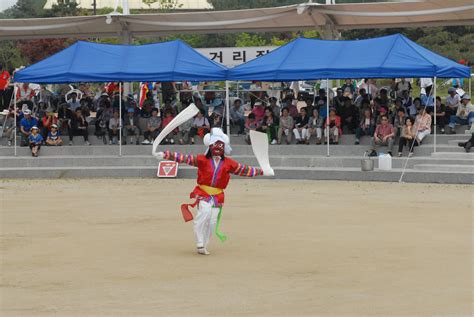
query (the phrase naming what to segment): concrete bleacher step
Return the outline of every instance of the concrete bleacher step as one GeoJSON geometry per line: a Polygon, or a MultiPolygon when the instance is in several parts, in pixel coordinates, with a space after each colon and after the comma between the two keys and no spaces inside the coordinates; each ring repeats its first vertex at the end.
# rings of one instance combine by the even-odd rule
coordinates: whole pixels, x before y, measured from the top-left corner
{"type": "MultiPolygon", "coordinates": [[[[54,156],[67,155],[71,156],[92,155],[119,155],[119,146],[115,145],[87,146],[73,146],[65,145],[61,147],[51,147],[43,146],[41,150],[41,156],[54,156]]],[[[269,150],[270,156],[287,155],[292,155],[296,154],[300,155],[327,156],[327,147],[324,145],[312,145],[270,145],[269,150]]],[[[330,156],[362,156],[370,147],[361,145],[330,145],[330,156]]],[[[177,151],[187,153],[202,153],[206,148],[202,145],[164,145],[160,147],[163,150],[177,151]]],[[[151,155],[151,145],[127,145],[122,147],[122,155],[151,155]]],[[[253,155],[252,146],[235,144],[232,146],[234,155],[253,155]]],[[[434,149],[433,145],[427,144],[414,149],[415,156],[430,156],[434,149]]],[[[437,145],[437,151],[442,152],[459,152],[463,150],[457,146],[447,145],[437,145]]],[[[0,146],[0,156],[14,156],[14,151],[13,147],[4,147],[0,146]]],[[[17,156],[30,156],[31,153],[28,147],[19,147],[17,150],[17,156]]],[[[379,152],[387,152],[387,147],[378,148],[379,152]]],[[[396,146],[391,150],[396,154],[396,146]]]]}
{"type": "MultiPolygon", "coordinates": [[[[467,140],[472,134],[465,134],[463,132],[454,135],[442,134],[438,134],[436,137],[436,141],[438,145],[447,145],[454,140],[467,140]]],[[[355,135],[351,134],[341,135],[340,141],[340,145],[354,145],[355,139],[355,135]]],[[[236,145],[246,145],[245,137],[241,135],[231,135],[231,144],[236,145]]],[[[102,137],[99,138],[92,134],[90,134],[88,140],[93,145],[103,146],[104,144],[102,137]]],[[[84,138],[76,135],[73,139],[73,145],[79,146],[84,145],[84,138]]],[[[428,135],[423,141],[423,145],[434,144],[434,135],[428,135]]],[[[370,144],[370,137],[364,136],[360,139],[360,144],[367,146],[370,144]]],[[[0,145],[7,146],[7,138],[0,138],[0,145]]],[[[69,138],[63,134],[63,140],[66,146],[69,142],[69,138]]],[[[196,137],[196,144],[202,144],[202,140],[196,137]]],[[[128,144],[130,143],[130,139],[123,137],[123,140],[128,144]]],[[[316,140],[313,136],[310,141],[313,146],[316,140]]],[[[17,137],[17,144],[20,145],[20,139],[17,137]]],[[[139,141],[143,141],[143,136],[140,136],[139,141]]],[[[108,144],[109,140],[107,136],[106,143],[108,144]]],[[[295,143],[294,139],[292,143],[295,143]]]]}
{"type": "MultiPolygon", "coordinates": [[[[128,155],[120,157],[116,155],[92,155],[70,156],[61,155],[59,156],[41,156],[37,157],[25,156],[12,157],[10,156],[0,156],[0,167],[10,168],[35,167],[64,167],[89,166],[93,167],[108,166],[158,166],[158,161],[151,155],[128,155]]],[[[348,156],[333,156],[329,157],[325,156],[301,155],[276,155],[270,157],[270,162],[273,167],[282,167],[286,166],[297,167],[322,167],[331,168],[346,167],[357,168],[361,166],[361,161],[362,157],[358,156],[354,157],[348,156]]],[[[395,157],[391,160],[393,168],[400,168],[406,165],[408,169],[417,164],[434,164],[443,165],[447,164],[460,165],[470,165],[474,162],[468,159],[451,159],[435,158],[428,156],[407,158],[406,156],[401,158],[395,157]]],[[[244,164],[253,165],[258,165],[256,158],[252,155],[232,155],[234,159],[244,164]]],[[[378,167],[378,159],[374,158],[375,167],[378,167]]]]}
{"type": "Polygon", "coordinates": [[[463,152],[463,149],[458,147],[458,151],[456,153],[455,151],[451,152],[444,152],[442,151],[431,153],[431,157],[435,158],[452,159],[458,159],[473,160],[473,164],[474,162],[474,152],[469,153],[463,152]]]}
{"type": "MultiPolygon", "coordinates": [[[[14,168],[0,168],[0,177],[5,178],[46,178],[50,179],[61,178],[123,178],[127,177],[140,178],[151,178],[156,177],[156,167],[140,166],[126,166],[114,167],[109,166],[105,167],[54,167],[24,168],[20,169],[14,168]]],[[[390,171],[381,171],[377,170],[370,172],[363,172],[358,168],[315,168],[280,167],[275,169],[276,174],[274,178],[281,179],[331,180],[358,181],[380,181],[395,182],[399,181],[403,169],[393,169],[390,171]]],[[[472,184],[474,180],[474,175],[471,173],[447,172],[406,169],[403,179],[404,182],[431,183],[441,183],[472,184]]],[[[194,167],[183,166],[179,169],[178,178],[195,178],[197,171],[194,167]]]]}
{"type": "Polygon", "coordinates": [[[433,164],[415,164],[413,168],[416,170],[431,171],[449,172],[470,173],[474,173],[474,166],[470,164],[471,165],[463,165],[451,164],[447,165],[433,164]]]}

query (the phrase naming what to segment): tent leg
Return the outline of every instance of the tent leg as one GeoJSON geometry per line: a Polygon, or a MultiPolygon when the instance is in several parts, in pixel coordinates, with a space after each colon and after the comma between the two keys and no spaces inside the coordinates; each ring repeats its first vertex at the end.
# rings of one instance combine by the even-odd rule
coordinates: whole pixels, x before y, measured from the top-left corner
{"type": "Polygon", "coordinates": [[[436,82],[437,78],[436,76],[434,77],[433,86],[434,105],[434,151],[436,154],[437,142],[437,119],[436,110],[437,112],[436,105],[436,99],[437,95],[436,86],[437,88],[436,82]]]}
{"type": "Polygon", "coordinates": [[[229,81],[226,81],[225,83],[226,95],[226,106],[225,110],[226,114],[226,132],[229,137],[230,137],[230,109],[229,90],[229,81]]]}
{"type": "Polygon", "coordinates": [[[122,156],[122,82],[119,82],[119,156],[122,156]]]}
{"type": "Polygon", "coordinates": [[[14,132],[13,130],[14,136],[14,156],[17,156],[17,86],[15,82],[13,91],[14,97],[14,132]]]}
{"type": "Polygon", "coordinates": [[[327,135],[327,140],[326,138],[327,144],[327,155],[329,158],[330,154],[330,146],[329,127],[329,79],[326,79],[326,89],[327,101],[326,99],[327,106],[326,127],[325,131],[327,135]]]}

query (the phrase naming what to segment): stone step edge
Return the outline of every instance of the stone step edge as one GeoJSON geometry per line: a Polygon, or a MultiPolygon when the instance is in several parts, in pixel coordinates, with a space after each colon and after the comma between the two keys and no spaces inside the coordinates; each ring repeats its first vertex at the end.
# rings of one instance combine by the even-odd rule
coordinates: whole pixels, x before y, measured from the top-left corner
{"type": "MultiPolygon", "coordinates": [[[[24,160],[38,160],[61,159],[74,159],[78,158],[91,159],[152,159],[153,155],[124,155],[120,156],[116,155],[50,155],[46,156],[33,157],[29,156],[0,156],[0,160],[9,160],[13,159],[24,160]]],[[[301,159],[307,158],[324,160],[341,159],[350,159],[359,160],[364,158],[364,156],[343,156],[333,155],[329,156],[323,155],[294,155],[291,154],[287,155],[271,155],[270,158],[280,159],[285,158],[292,159],[290,158],[301,159]]],[[[450,158],[427,156],[414,156],[410,158],[406,155],[399,157],[393,156],[393,160],[434,160],[441,161],[462,160],[467,161],[474,160],[474,152],[471,158],[450,158]]],[[[256,159],[254,155],[232,155],[231,158],[240,159],[245,159],[252,158],[256,159]]],[[[450,154],[468,154],[464,152],[444,152],[450,154]]],[[[374,158],[375,161],[378,158],[374,158]]],[[[441,152],[436,152],[439,153],[445,153],[441,152]]]]}
{"type": "MultiPolygon", "coordinates": [[[[122,170],[131,170],[135,169],[140,170],[157,170],[157,167],[143,166],[113,166],[95,167],[76,166],[72,167],[6,167],[8,168],[1,167],[0,171],[38,171],[45,170],[43,171],[54,170],[113,170],[117,169],[122,170]]],[[[274,167],[275,172],[279,170],[286,171],[342,171],[352,172],[371,173],[377,172],[396,173],[401,173],[403,169],[399,168],[394,168],[390,170],[386,170],[374,169],[374,171],[367,172],[361,171],[361,168],[349,167],[345,168],[341,167],[334,168],[318,167],[274,167]]],[[[406,168],[405,173],[422,173],[427,172],[443,174],[474,174],[471,172],[460,172],[438,171],[407,169],[406,168]]],[[[183,166],[179,169],[196,169],[193,167],[183,166]]]]}

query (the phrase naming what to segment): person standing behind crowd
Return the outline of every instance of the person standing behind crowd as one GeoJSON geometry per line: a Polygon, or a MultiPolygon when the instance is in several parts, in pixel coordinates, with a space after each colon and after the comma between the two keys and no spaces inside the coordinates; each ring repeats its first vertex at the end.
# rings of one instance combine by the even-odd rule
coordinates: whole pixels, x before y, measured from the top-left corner
{"type": "Polygon", "coordinates": [[[61,146],[62,144],[62,139],[58,130],[58,126],[56,124],[52,124],[51,127],[51,128],[47,135],[46,141],[46,145],[51,146],[61,146]]]}
{"type": "Polygon", "coordinates": [[[29,146],[32,152],[32,156],[37,157],[39,153],[40,148],[43,141],[43,138],[40,133],[39,135],[39,131],[38,127],[34,126],[31,129],[29,137],[28,135],[29,146]]]}
{"type": "Polygon", "coordinates": [[[113,117],[109,120],[108,130],[109,128],[109,144],[114,144],[114,145],[118,143],[118,139],[120,134],[120,128],[122,125],[122,120],[119,116],[119,111],[115,110],[113,113],[113,117]]]}
{"type": "Polygon", "coordinates": [[[21,142],[21,146],[25,146],[30,143],[28,143],[28,138],[31,132],[31,128],[34,126],[38,126],[38,120],[35,118],[31,116],[31,112],[29,109],[25,109],[23,113],[24,117],[22,118],[20,122],[21,142]]]}
{"type": "Polygon", "coordinates": [[[73,145],[73,136],[77,135],[79,136],[83,136],[85,144],[86,145],[90,145],[89,141],[88,140],[88,134],[87,127],[88,129],[88,124],[85,118],[82,114],[82,110],[80,108],[76,109],[75,114],[72,119],[71,122],[71,126],[72,132],[69,136],[69,145],[73,145]]]}
{"type": "Polygon", "coordinates": [[[20,104],[26,104],[28,105],[28,109],[33,110],[33,98],[35,94],[34,90],[30,87],[28,83],[23,83],[17,90],[17,103],[20,104]]]}
{"type": "Polygon", "coordinates": [[[395,136],[395,132],[392,124],[389,123],[387,115],[381,115],[381,123],[376,126],[375,132],[371,140],[371,146],[372,150],[369,156],[377,156],[376,146],[388,146],[388,154],[392,156],[392,148],[395,136]]]}
{"type": "Polygon", "coordinates": [[[130,138],[130,144],[134,144],[134,139],[132,138],[136,137],[135,144],[138,145],[139,143],[139,139],[140,131],[138,127],[138,119],[135,114],[135,112],[133,108],[128,108],[126,118],[125,116],[124,124],[124,128],[123,132],[125,139],[125,145],[129,136],[130,138]]]}
{"type": "Polygon", "coordinates": [[[413,149],[415,144],[414,144],[416,136],[416,129],[414,125],[414,120],[412,117],[408,117],[407,119],[406,117],[405,123],[401,131],[399,142],[398,153],[398,157],[402,157],[403,146],[407,146],[409,150],[409,157],[413,157],[413,149]]]}
{"type": "Polygon", "coordinates": [[[10,103],[8,91],[9,88],[10,76],[9,72],[7,70],[3,69],[3,67],[0,63],[0,111],[2,111],[9,108],[9,103],[10,103]]]}
{"type": "Polygon", "coordinates": [[[316,135],[316,143],[317,145],[321,144],[322,134],[323,120],[324,119],[319,116],[319,112],[317,108],[313,108],[312,113],[312,114],[309,119],[308,128],[308,137],[307,135],[308,142],[312,135],[316,135]]]}
{"type": "Polygon", "coordinates": [[[353,97],[355,94],[356,88],[353,83],[351,79],[345,79],[345,83],[341,86],[342,92],[343,90],[343,95],[348,94],[353,97]]]}
{"type": "Polygon", "coordinates": [[[416,135],[416,140],[420,146],[422,144],[421,143],[425,137],[431,134],[431,112],[430,108],[425,108],[420,111],[420,113],[416,116],[415,121],[415,127],[417,132],[416,135]]]}
{"type": "Polygon", "coordinates": [[[243,134],[245,129],[245,117],[244,110],[241,104],[242,103],[241,99],[238,99],[234,100],[233,106],[230,110],[230,118],[233,124],[238,125],[239,129],[237,134],[243,134]]]}
{"type": "Polygon", "coordinates": [[[157,108],[153,108],[151,112],[151,117],[147,119],[146,130],[144,133],[144,141],[141,143],[145,145],[152,144],[154,140],[158,135],[160,131],[161,125],[162,122],[160,117],[158,115],[158,110],[157,108]]]}
{"type": "Polygon", "coordinates": [[[283,133],[286,137],[286,143],[290,145],[291,141],[292,131],[294,126],[294,122],[293,118],[289,115],[289,109],[285,106],[282,110],[278,132],[278,144],[281,144],[282,141],[283,133]]]}
{"type": "Polygon", "coordinates": [[[277,143],[277,127],[279,123],[278,120],[273,113],[272,108],[270,107],[266,107],[265,111],[265,115],[262,121],[262,123],[260,127],[260,131],[267,134],[268,135],[272,145],[278,144],[277,143]]]}
{"type": "Polygon", "coordinates": [[[15,136],[15,123],[14,112],[12,111],[10,111],[7,116],[4,123],[4,128],[3,132],[7,138],[8,142],[8,146],[12,146],[13,141],[15,136]]]}
{"type": "Polygon", "coordinates": [[[397,98],[403,98],[404,96],[404,92],[410,93],[412,89],[411,83],[404,78],[400,78],[402,79],[400,81],[396,83],[395,88],[395,93],[397,98]]]}
{"type": "Polygon", "coordinates": [[[364,135],[368,136],[372,136],[374,134],[375,126],[375,120],[370,109],[369,108],[365,108],[363,112],[363,117],[360,121],[360,123],[357,129],[356,130],[356,138],[355,143],[356,145],[360,144],[360,137],[364,135]]]}
{"type": "Polygon", "coordinates": [[[303,144],[307,142],[308,128],[309,118],[307,114],[306,109],[305,107],[304,107],[300,109],[300,114],[297,118],[295,123],[295,127],[293,130],[297,144],[303,144]]]}

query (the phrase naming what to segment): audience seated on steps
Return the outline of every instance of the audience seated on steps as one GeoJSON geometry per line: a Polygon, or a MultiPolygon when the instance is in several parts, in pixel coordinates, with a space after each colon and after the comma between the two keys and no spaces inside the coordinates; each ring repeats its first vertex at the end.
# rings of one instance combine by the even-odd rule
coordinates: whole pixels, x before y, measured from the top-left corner
{"type": "Polygon", "coordinates": [[[39,129],[37,126],[33,126],[30,130],[31,133],[29,134],[28,139],[30,149],[33,157],[37,157],[39,154],[40,148],[42,144],[43,140],[43,136],[39,133],[39,129]]]}
{"type": "Polygon", "coordinates": [[[324,126],[325,144],[327,144],[327,139],[329,134],[329,140],[330,144],[338,144],[339,142],[339,138],[342,134],[341,119],[336,113],[336,110],[333,108],[331,108],[329,114],[329,115],[325,122],[324,126]]]}
{"type": "Polygon", "coordinates": [[[51,127],[50,131],[48,132],[45,143],[49,146],[61,146],[63,143],[59,129],[58,131],[58,127],[56,124],[52,124],[51,127]]]}
{"type": "Polygon", "coordinates": [[[413,151],[414,147],[416,144],[416,136],[417,132],[415,126],[414,127],[415,120],[411,117],[409,117],[405,119],[405,123],[403,126],[400,134],[398,150],[398,156],[401,157],[403,153],[403,147],[406,146],[409,152],[408,156],[410,157],[413,156],[413,151]]]}
{"type": "MultiPolygon", "coordinates": [[[[281,114],[279,127],[278,130],[278,144],[282,144],[282,138],[285,137],[286,144],[290,144],[292,139],[292,133],[294,126],[294,118],[289,115],[289,111],[288,107],[284,107],[281,114]]],[[[317,108],[315,111],[317,112],[317,108]]]]}
{"type": "Polygon", "coordinates": [[[128,141],[130,145],[131,144],[139,144],[139,142],[140,130],[138,126],[139,122],[138,117],[135,113],[135,112],[134,108],[128,108],[127,113],[125,117],[123,130],[124,142],[126,145],[128,141]]]}
{"type": "Polygon", "coordinates": [[[316,143],[317,145],[321,144],[322,140],[323,119],[319,114],[319,112],[317,108],[313,108],[309,120],[308,125],[307,142],[309,143],[311,136],[316,136],[316,143]]]}
{"type": "Polygon", "coordinates": [[[109,121],[108,130],[109,128],[109,144],[114,144],[112,145],[118,144],[120,129],[123,125],[122,120],[119,116],[119,111],[115,110],[113,114],[113,116],[109,121]]]}
{"type": "Polygon", "coordinates": [[[422,109],[421,110],[415,119],[415,128],[417,132],[416,139],[418,144],[422,144],[423,139],[427,136],[431,134],[431,126],[432,122],[431,113],[431,108],[427,107],[426,107],[422,109]]]}
{"type": "Polygon", "coordinates": [[[161,131],[161,119],[158,115],[158,110],[157,108],[153,108],[151,112],[151,117],[148,118],[146,126],[146,129],[144,133],[144,140],[141,144],[152,144],[154,139],[158,136],[160,131],[161,131]]]}
{"type": "Polygon", "coordinates": [[[474,107],[471,102],[471,98],[469,94],[464,94],[461,98],[461,102],[458,107],[455,115],[451,115],[449,125],[450,129],[449,134],[455,134],[455,124],[465,125],[469,125],[474,124],[474,107]]]}
{"type": "Polygon", "coordinates": [[[237,134],[240,135],[240,134],[244,134],[245,126],[245,115],[241,99],[235,99],[233,104],[231,108],[230,109],[230,120],[232,124],[236,125],[240,128],[239,129],[237,134]]]}
{"type": "MultiPolygon", "coordinates": [[[[329,114],[330,122],[326,125],[327,91],[315,83],[316,96],[312,97],[311,93],[298,94],[294,91],[282,91],[281,96],[282,100],[262,94],[256,100],[253,108],[245,108],[241,99],[236,99],[230,110],[230,121],[238,134],[247,133],[245,141],[249,142],[248,131],[254,129],[268,134],[270,143],[320,144],[326,141],[329,133],[330,143],[339,143],[342,133],[355,134],[355,145],[359,144],[363,136],[374,138],[376,125],[384,114],[394,126],[395,136],[392,141],[399,143],[398,137],[401,133],[408,116],[416,117],[414,126],[417,132],[415,146],[433,131],[434,113],[429,100],[430,96],[422,96],[429,107],[424,112],[420,97],[413,100],[411,93],[412,79],[393,79],[387,85],[377,85],[375,79],[366,79],[358,83],[348,78],[341,87],[333,89],[338,93],[329,92],[331,109],[335,108],[335,114],[329,114]],[[304,110],[297,111],[303,104],[304,99],[304,110]],[[323,128],[329,124],[328,129],[323,128]]],[[[198,92],[186,99],[162,99],[158,90],[148,91],[142,102],[142,109],[137,106],[138,96],[133,94],[125,96],[121,102],[118,88],[110,91],[99,88],[96,92],[90,88],[85,92],[87,84],[80,84],[79,89],[88,99],[80,98],[81,94],[71,93],[69,84],[65,92],[61,91],[55,103],[48,100],[49,109],[44,108],[45,99],[34,95],[33,85],[22,85],[26,99],[29,91],[33,93],[31,100],[34,109],[28,117],[29,104],[20,104],[17,124],[22,146],[28,145],[27,139],[32,125],[36,125],[43,137],[43,145],[48,143],[48,135],[53,124],[58,124],[58,132],[69,135],[71,142],[74,136],[82,136],[88,145],[88,125],[95,126],[95,133],[107,143],[118,143],[121,123],[123,144],[138,144],[142,134],[146,140],[142,144],[151,144],[163,127],[167,124],[164,119],[168,109],[172,109],[173,113],[168,121],[193,101],[204,112],[180,127],[168,139],[169,143],[193,143],[195,137],[200,135],[214,125],[225,127],[225,121],[222,113],[209,115],[209,110],[201,103],[198,92]],[[158,111],[157,118],[150,120],[154,108],[158,111]],[[75,111],[71,111],[71,107],[82,110],[79,117],[75,111]],[[122,121],[117,113],[122,105],[122,121]],[[149,129],[149,122],[155,120],[153,129],[149,129]],[[69,92],[68,103],[63,97],[69,92]]],[[[437,126],[442,134],[446,124],[451,126],[446,132],[452,133],[456,124],[469,124],[474,118],[474,111],[468,95],[458,96],[459,88],[449,88],[447,98],[435,98],[437,126]]],[[[13,140],[13,133],[8,124],[4,124],[5,142],[13,140]]],[[[425,93],[429,90],[429,80],[423,79],[425,93]]],[[[405,139],[403,146],[409,146],[405,139]]],[[[241,97],[249,99],[244,93],[241,97]]]]}
{"type": "Polygon", "coordinates": [[[295,122],[295,126],[293,130],[293,132],[297,144],[306,144],[309,138],[308,137],[308,133],[309,117],[307,113],[306,107],[302,107],[300,110],[299,116],[296,118],[295,122]]]}
{"type": "Polygon", "coordinates": [[[465,149],[466,153],[470,153],[470,151],[472,147],[474,144],[474,132],[472,132],[470,139],[465,142],[462,142],[458,143],[458,146],[463,147],[465,149]]]}
{"type": "Polygon", "coordinates": [[[393,125],[389,123],[387,115],[381,115],[381,122],[377,126],[374,133],[373,137],[371,139],[371,150],[370,156],[377,156],[376,148],[379,146],[388,146],[388,154],[392,155],[392,147],[394,142],[395,134],[393,125]]]}
{"type": "Polygon", "coordinates": [[[356,131],[356,136],[355,143],[356,145],[360,144],[360,140],[361,136],[368,136],[372,137],[374,135],[375,129],[375,120],[373,116],[372,112],[370,109],[366,108],[363,112],[363,116],[356,131]]]}
{"type": "Polygon", "coordinates": [[[29,141],[28,139],[31,132],[32,127],[37,127],[38,125],[38,120],[31,115],[31,110],[27,109],[26,108],[23,112],[23,117],[20,121],[20,135],[21,137],[20,141],[20,145],[23,146],[29,145],[29,141]]]}
{"type": "Polygon", "coordinates": [[[73,117],[71,121],[71,129],[72,133],[69,136],[69,145],[72,145],[73,137],[76,136],[82,136],[84,139],[84,144],[86,145],[90,145],[89,141],[88,140],[88,123],[85,117],[83,116],[81,108],[77,108],[73,117]]]}
{"type": "Polygon", "coordinates": [[[265,115],[263,119],[260,127],[258,130],[261,132],[266,133],[268,136],[269,142],[273,145],[277,144],[277,137],[279,122],[278,118],[275,116],[273,112],[271,107],[266,107],[265,111],[265,115]]]}

